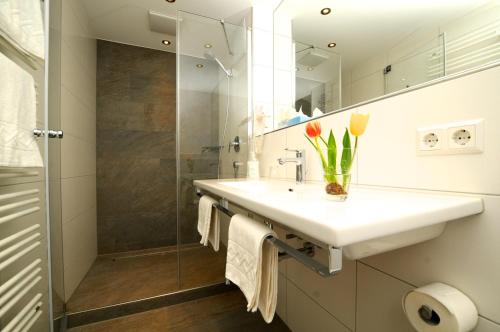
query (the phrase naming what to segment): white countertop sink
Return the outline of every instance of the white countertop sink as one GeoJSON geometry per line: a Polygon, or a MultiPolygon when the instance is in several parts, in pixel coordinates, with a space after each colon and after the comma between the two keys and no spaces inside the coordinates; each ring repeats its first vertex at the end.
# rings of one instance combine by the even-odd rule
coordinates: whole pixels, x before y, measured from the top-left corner
{"type": "Polygon", "coordinates": [[[330,201],[325,198],[323,186],[319,184],[305,184],[297,185],[293,182],[273,180],[229,180],[195,180],[194,185],[205,192],[218,196],[276,222],[292,232],[306,236],[323,244],[343,249],[344,256],[350,259],[357,259],[429,240],[441,234],[447,222],[483,212],[482,200],[474,196],[393,189],[381,189],[356,186],[352,186],[347,200],[343,202],[330,201]]]}

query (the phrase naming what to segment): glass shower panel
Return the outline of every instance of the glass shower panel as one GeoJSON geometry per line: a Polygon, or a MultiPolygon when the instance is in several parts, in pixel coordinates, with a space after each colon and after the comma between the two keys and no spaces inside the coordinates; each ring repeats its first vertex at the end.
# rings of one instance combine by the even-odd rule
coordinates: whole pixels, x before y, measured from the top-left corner
{"type": "Polygon", "coordinates": [[[391,93],[439,78],[445,76],[445,58],[444,35],[440,35],[435,39],[431,41],[424,46],[416,49],[387,66],[384,70],[385,88],[385,94],[391,93]]]}
{"type": "Polygon", "coordinates": [[[240,26],[184,12],[179,12],[177,32],[177,83],[178,89],[177,114],[178,230],[180,289],[185,289],[217,283],[224,281],[225,257],[225,249],[223,245],[217,253],[210,247],[202,247],[199,243],[200,237],[197,231],[197,217],[198,201],[193,184],[194,179],[215,179],[219,177],[234,177],[236,167],[238,176],[245,175],[248,131],[246,31],[244,24],[240,26]],[[242,143],[238,153],[233,148],[229,151],[229,142],[234,140],[237,135],[242,143]]]}

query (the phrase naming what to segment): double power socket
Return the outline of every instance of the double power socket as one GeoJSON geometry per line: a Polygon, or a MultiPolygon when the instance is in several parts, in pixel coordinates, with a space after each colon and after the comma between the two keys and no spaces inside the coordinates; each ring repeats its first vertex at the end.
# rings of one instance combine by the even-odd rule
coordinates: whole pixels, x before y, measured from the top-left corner
{"type": "Polygon", "coordinates": [[[472,120],[434,125],[417,129],[417,155],[436,155],[459,154],[471,154],[482,153],[484,144],[484,122],[482,118],[472,120]]]}

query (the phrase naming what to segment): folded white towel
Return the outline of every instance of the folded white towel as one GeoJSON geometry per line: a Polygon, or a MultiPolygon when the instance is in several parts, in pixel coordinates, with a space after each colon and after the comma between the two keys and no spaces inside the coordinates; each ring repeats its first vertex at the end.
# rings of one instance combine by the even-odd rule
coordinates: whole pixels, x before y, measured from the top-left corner
{"type": "Polygon", "coordinates": [[[21,52],[31,57],[42,59],[44,58],[44,32],[41,3],[39,0],[2,0],[0,3],[0,36],[21,52]]]}
{"type": "Polygon", "coordinates": [[[35,84],[32,76],[21,68],[7,57],[0,53],[0,75],[3,79],[2,87],[0,90],[0,166],[9,167],[43,167],[42,159],[35,139],[33,135],[33,131],[36,127],[36,97],[35,84]]]}
{"type": "Polygon", "coordinates": [[[277,299],[278,261],[278,252],[277,248],[264,239],[269,235],[276,236],[275,232],[261,223],[239,214],[232,217],[229,228],[226,269],[225,275],[227,279],[239,286],[248,301],[247,310],[254,312],[259,309],[265,321],[269,324],[272,320],[276,309],[277,299]]]}
{"type": "Polygon", "coordinates": [[[206,195],[205,195],[200,198],[199,204],[198,221],[197,229],[201,237],[200,243],[207,247],[209,241],[211,243],[215,251],[219,251],[220,235],[220,222],[218,209],[213,206],[218,203],[216,200],[206,195]]]}

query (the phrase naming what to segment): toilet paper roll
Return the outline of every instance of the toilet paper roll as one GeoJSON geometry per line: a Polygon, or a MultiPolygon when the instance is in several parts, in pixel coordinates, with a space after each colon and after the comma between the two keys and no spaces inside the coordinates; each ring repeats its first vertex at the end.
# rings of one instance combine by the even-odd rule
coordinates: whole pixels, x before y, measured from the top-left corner
{"type": "Polygon", "coordinates": [[[439,283],[432,284],[418,288],[406,294],[403,298],[403,308],[412,326],[419,332],[464,332],[471,331],[476,326],[478,319],[478,312],[473,302],[464,294],[458,290],[445,284],[439,283]]]}

